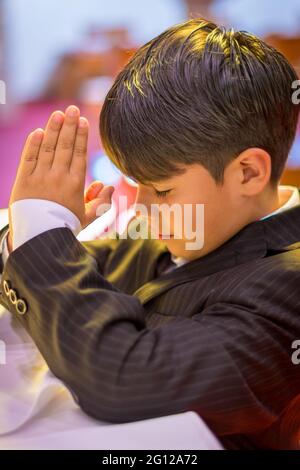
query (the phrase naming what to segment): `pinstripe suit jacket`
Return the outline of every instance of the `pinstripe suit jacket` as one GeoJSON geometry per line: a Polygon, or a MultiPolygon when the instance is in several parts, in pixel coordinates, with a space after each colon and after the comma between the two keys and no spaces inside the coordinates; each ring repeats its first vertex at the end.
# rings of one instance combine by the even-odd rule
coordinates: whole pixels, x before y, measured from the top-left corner
{"type": "Polygon", "coordinates": [[[300,205],[272,217],[249,224],[215,251],[167,273],[159,274],[171,257],[167,249],[159,240],[104,239],[80,243],[68,228],[57,228],[38,235],[12,252],[2,272],[0,301],[29,332],[53,373],[67,385],[84,411],[94,417],[116,423],[127,422],[192,410],[198,412],[227,448],[297,448],[300,407],[296,398],[300,393],[300,366],[292,362],[292,343],[300,337],[300,205]],[[4,288],[4,281],[27,303],[28,311],[21,316],[4,288]]]}

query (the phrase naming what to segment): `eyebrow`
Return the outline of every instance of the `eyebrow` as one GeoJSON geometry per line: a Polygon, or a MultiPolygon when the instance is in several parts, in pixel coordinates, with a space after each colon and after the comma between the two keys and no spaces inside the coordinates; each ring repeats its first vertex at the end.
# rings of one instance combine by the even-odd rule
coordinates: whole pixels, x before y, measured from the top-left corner
{"type": "MultiPolygon", "coordinates": [[[[140,183],[143,184],[146,186],[150,186],[154,189],[157,189],[154,187],[154,183],[155,184],[163,185],[165,183],[163,182],[153,182],[153,183],[149,181],[149,182],[140,183]]],[[[135,182],[136,184],[140,184],[139,181],[137,181],[134,177],[130,176],[129,178],[135,182]]],[[[159,191],[158,188],[157,191],[159,191]]]]}
{"type": "MultiPolygon", "coordinates": [[[[151,186],[154,190],[159,191],[161,190],[157,188],[153,185],[156,183],[152,184],[150,181],[148,184],[145,185],[151,186]]],[[[161,184],[161,185],[164,183],[158,183],[156,184],[161,184]]]]}

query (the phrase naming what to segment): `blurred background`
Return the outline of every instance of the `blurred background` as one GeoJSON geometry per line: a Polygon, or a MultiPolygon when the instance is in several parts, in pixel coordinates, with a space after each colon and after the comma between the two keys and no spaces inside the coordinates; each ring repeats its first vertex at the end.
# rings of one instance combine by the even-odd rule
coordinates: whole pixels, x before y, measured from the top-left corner
{"type": "MultiPolygon", "coordinates": [[[[300,0],[207,0],[92,0],[0,0],[0,199],[0,208],[6,208],[21,152],[26,137],[35,127],[44,127],[51,112],[57,109],[63,109],[70,104],[79,105],[82,114],[90,120],[89,160],[86,184],[96,179],[115,186],[114,201],[121,194],[127,194],[129,204],[133,203],[136,189],[129,180],[125,179],[106,157],[101,146],[98,129],[98,120],[102,102],[115,77],[137,48],[170,26],[193,17],[202,16],[222,24],[255,33],[283,52],[300,74],[300,0]]],[[[300,185],[300,133],[298,132],[281,184],[300,185]]],[[[119,214],[119,208],[114,204],[114,216],[119,214]]]]}

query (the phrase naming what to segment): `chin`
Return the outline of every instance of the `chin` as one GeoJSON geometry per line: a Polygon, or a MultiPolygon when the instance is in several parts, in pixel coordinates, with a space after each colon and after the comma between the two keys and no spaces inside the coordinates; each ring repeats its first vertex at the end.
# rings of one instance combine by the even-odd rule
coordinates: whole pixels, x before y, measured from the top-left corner
{"type": "Polygon", "coordinates": [[[164,240],[165,244],[172,255],[176,257],[181,257],[189,261],[196,259],[205,255],[205,253],[202,248],[199,252],[199,250],[189,250],[185,249],[185,244],[189,241],[187,240],[177,240],[174,239],[170,240],[164,240]]]}
{"type": "Polygon", "coordinates": [[[187,253],[184,249],[184,244],[183,240],[177,239],[171,238],[173,239],[165,239],[160,240],[161,242],[165,244],[172,255],[176,257],[187,257],[187,253]]]}

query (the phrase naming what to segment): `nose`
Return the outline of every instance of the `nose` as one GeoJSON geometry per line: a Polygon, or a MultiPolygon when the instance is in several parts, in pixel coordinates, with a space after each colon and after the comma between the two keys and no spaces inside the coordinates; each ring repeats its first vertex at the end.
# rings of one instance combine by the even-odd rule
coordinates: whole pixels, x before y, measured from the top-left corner
{"type": "Polygon", "coordinates": [[[146,188],[139,186],[138,188],[134,205],[134,209],[136,216],[143,220],[147,223],[149,228],[155,232],[162,233],[163,230],[162,225],[162,214],[159,205],[155,204],[155,209],[151,205],[156,201],[153,201],[153,196],[150,190],[146,188]]]}
{"type": "Polygon", "coordinates": [[[148,190],[143,188],[139,186],[137,190],[136,198],[134,204],[134,208],[136,212],[137,216],[144,216],[147,214],[149,215],[151,212],[151,198],[148,190]]]}

